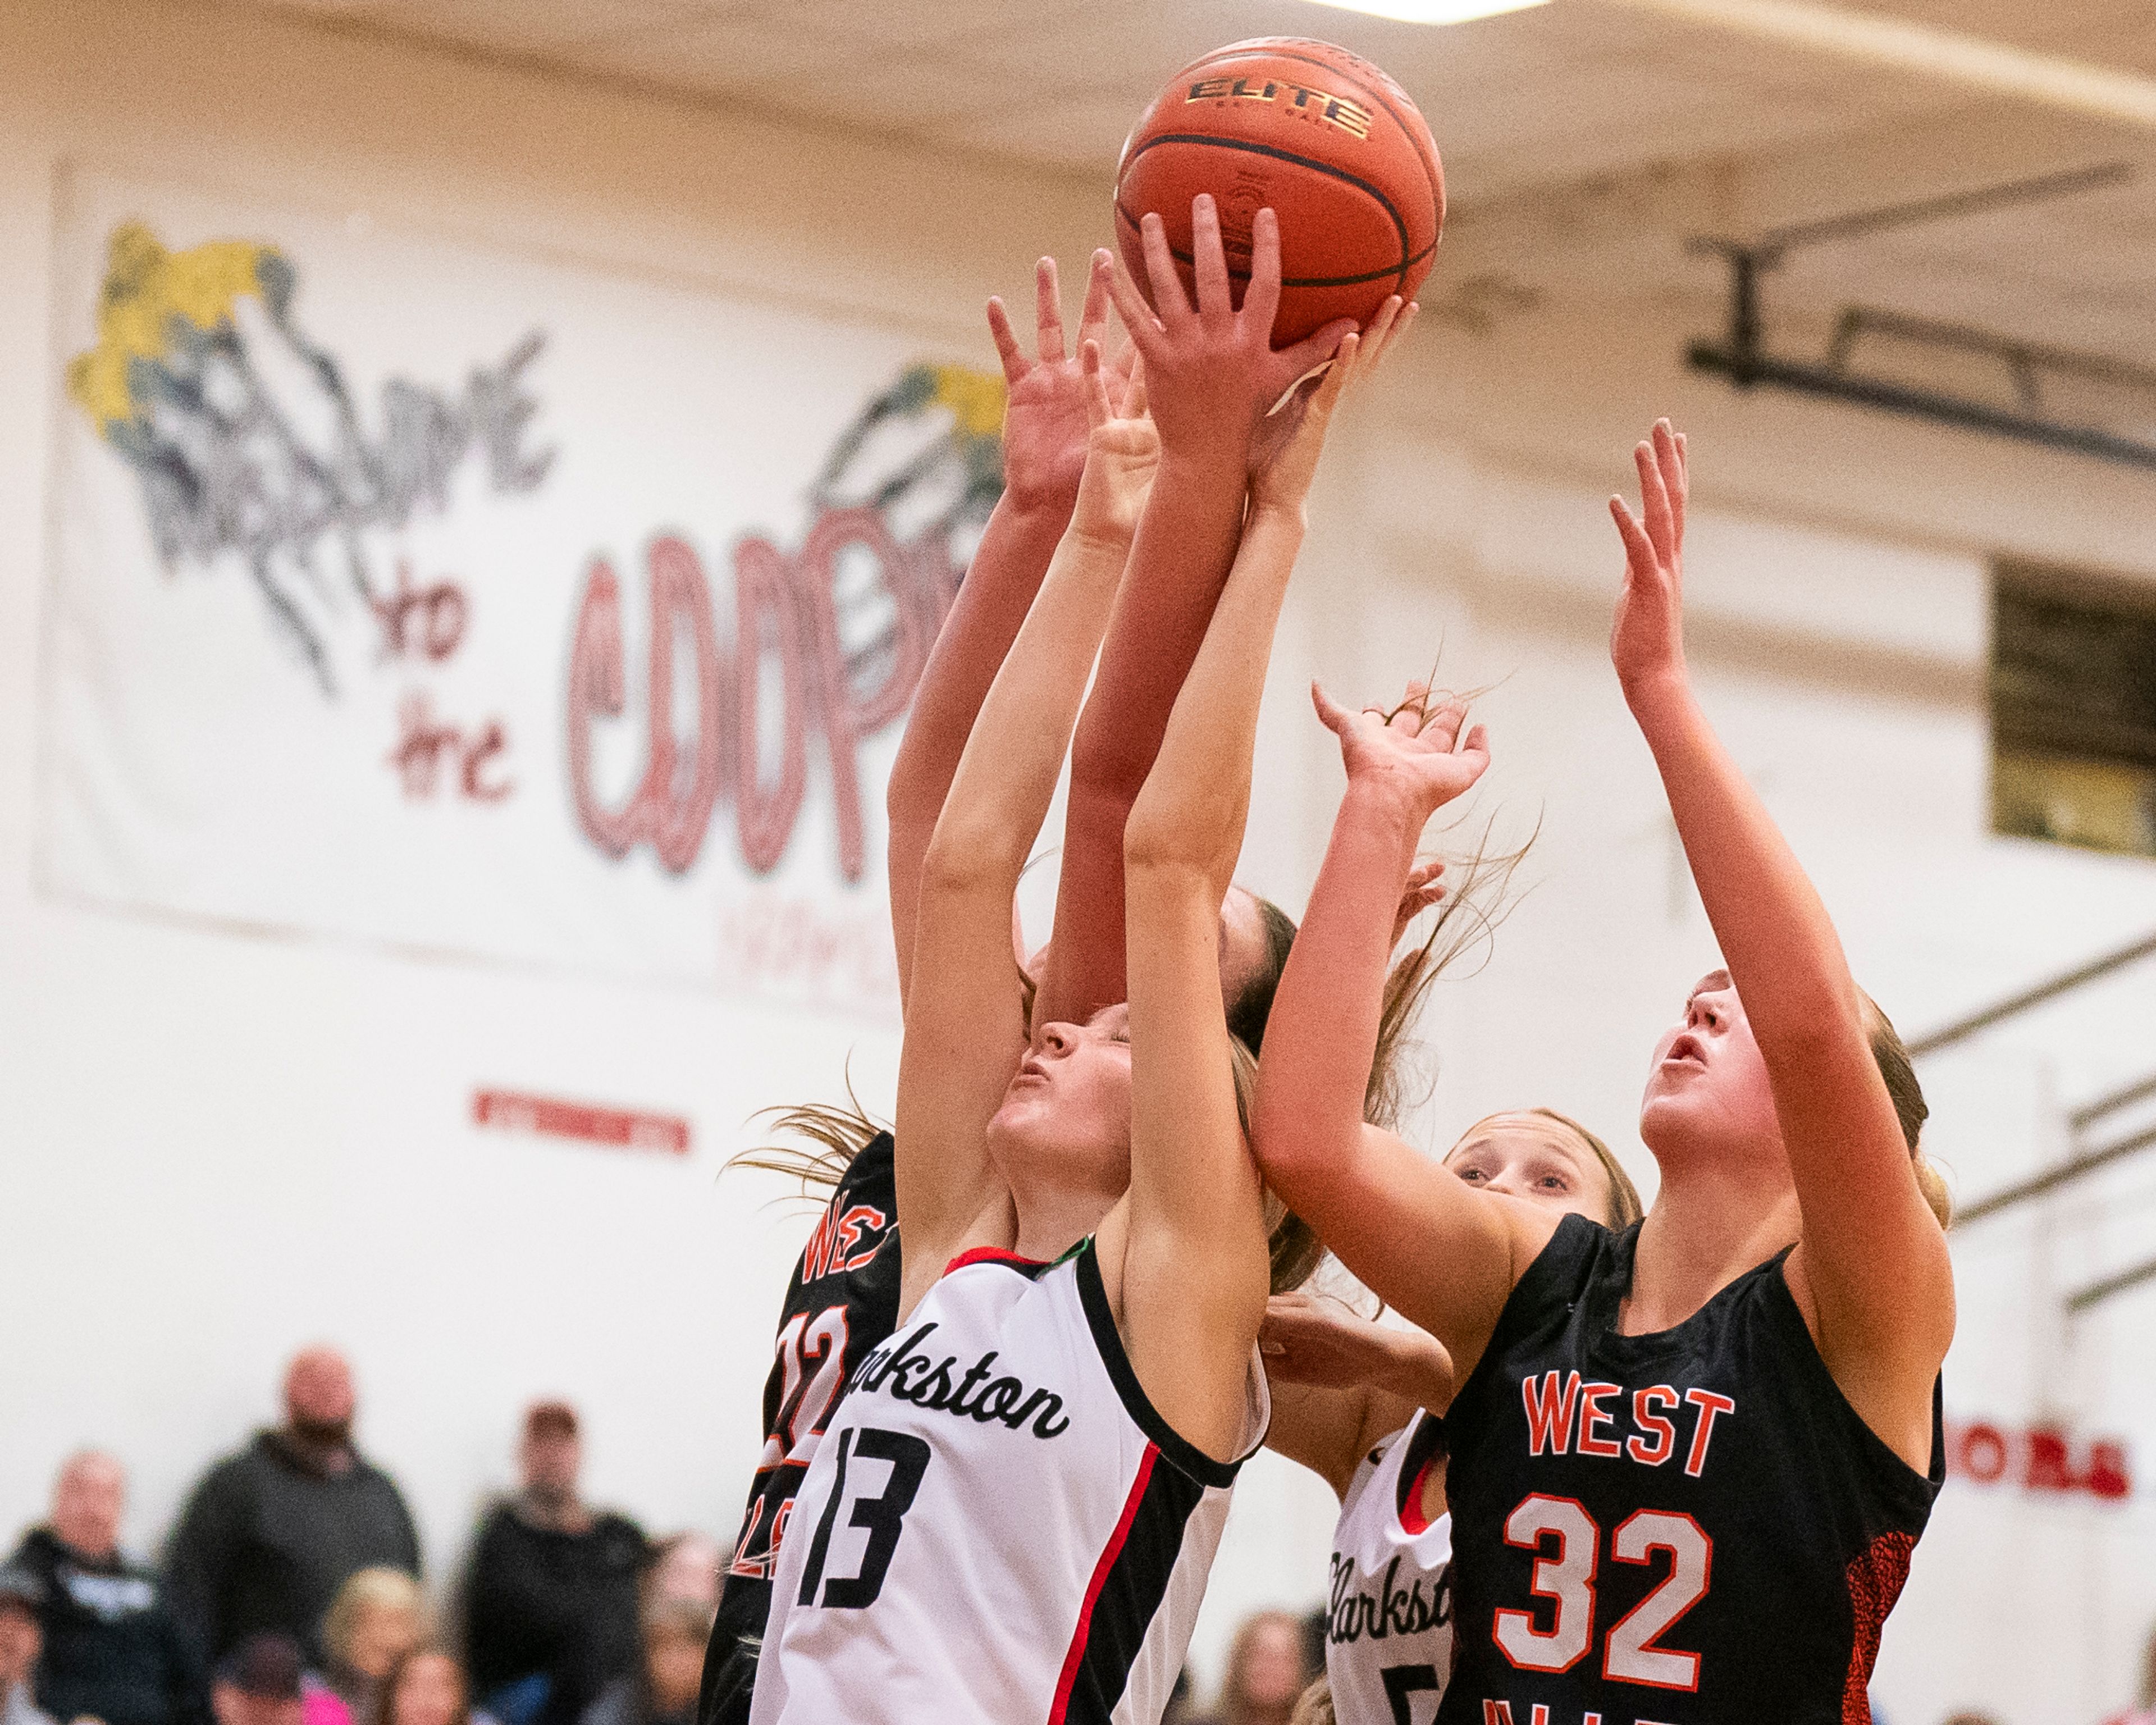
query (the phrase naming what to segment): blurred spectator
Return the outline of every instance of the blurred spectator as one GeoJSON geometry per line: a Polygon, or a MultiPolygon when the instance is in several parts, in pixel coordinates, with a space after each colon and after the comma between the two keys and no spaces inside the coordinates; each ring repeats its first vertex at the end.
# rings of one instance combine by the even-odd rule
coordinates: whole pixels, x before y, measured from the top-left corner
{"type": "Polygon", "coordinates": [[[110,1725],[208,1725],[209,1709],[207,1666],[200,1647],[169,1609],[160,1579],[120,1551],[119,1536],[126,1499],[126,1474],[116,1458],[86,1450],[68,1459],[56,1479],[49,1522],[31,1531],[10,1562],[33,1573],[43,1586],[43,1650],[35,1681],[38,1701],[48,1712],[69,1721],[87,1714],[110,1725]]]}
{"type": "Polygon", "coordinates": [[[419,1574],[418,1540],[410,1516],[392,1479],[357,1454],[351,1435],[356,1402],[348,1363],[333,1349],[316,1347],[293,1359],[285,1380],[285,1425],[259,1433],[248,1448],[214,1466],[192,1493],[170,1545],[167,1566],[172,1605],[215,1657],[262,1630],[280,1630],[318,1656],[318,1625],[340,1585],[357,1570],[381,1564],[419,1574]]]}
{"type": "Polygon", "coordinates": [[[382,1686],[377,1710],[358,1725],[493,1725],[485,1714],[473,1712],[465,1672],[453,1654],[430,1642],[408,1650],[391,1669],[382,1686]]]}
{"type": "Polygon", "coordinates": [[[39,1709],[33,1698],[30,1679],[38,1658],[42,1637],[38,1615],[44,1602],[44,1585],[31,1571],[11,1563],[0,1568],[0,1725],[55,1725],[49,1714],[39,1709]]]}
{"type": "Polygon", "coordinates": [[[720,1570],[726,1556],[716,1540],[700,1532],[691,1530],[675,1533],[657,1542],[652,1548],[644,1595],[648,1603],[672,1599],[702,1606],[716,1614],[721,1590],[720,1570]]]}
{"type": "Polygon", "coordinates": [[[1306,1663],[1301,1621],[1294,1614],[1274,1610],[1257,1612],[1243,1621],[1231,1643],[1219,1701],[1204,1725],[1287,1725],[1298,1699],[1317,1674],[1306,1663]]]}
{"type": "Polygon", "coordinates": [[[583,1725],[695,1725],[704,1655],[715,1612],[681,1599],[660,1599],[645,1612],[642,1627],[642,1657],[639,1668],[611,1681],[583,1717],[583,1725]]]}
{"type": "Polygon", "coordinates": [[[2136,1704],[2107,1722],[2107,1725],[2156,1725],[2156,1631],[2153,1631],[2143,1650],[2142,1674],[2136,1704]]]}
{"type": "Polygon", "coordinates": [[[303,1654],[295,1639],[279,1632],[264,1631],[246,1637],[224,1656],[214,1669],[211,1692],[216,1725],[301,1725],[303,1654]]]}
{"type": "Polygon", "coordinates": [[[325,1615],[321,1632],[325,1651],[326,1691],[308,1696],[306,1725],[364,1725],[376,1717],[384,1681],[405,1656],[428,1639],[430,1626],[425,1600],[416,1581],[401,1569],[372,1566],[346,1578],[325,1615]]]}
{"type": "Polygon", "coordinates": [[[476,1536],[465,1593],[468,1666],[482,1706],[506,1725],[572,1725],[609,1681],[634,1670],[638,1663],[639,1583],[649,1549],[639,1527],[623,1516],[591,1510],[580,1497],[581,1439],[575,1410],[561,1401],[542,1401],[528,1410],[520,1455],[522,1487],[487,1513],[476,1536]]]}

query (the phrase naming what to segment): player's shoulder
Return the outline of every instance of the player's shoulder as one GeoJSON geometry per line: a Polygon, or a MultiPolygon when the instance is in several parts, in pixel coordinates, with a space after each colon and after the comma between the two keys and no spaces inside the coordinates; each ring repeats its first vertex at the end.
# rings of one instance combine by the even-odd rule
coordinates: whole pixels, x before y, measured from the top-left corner
{"type": "Polygon", "coordinates": [[[888,1216],[896,1214],[896,1191],[895,1138],[888,1130],[877,1133],[856,1154],[841,1176],[834,1192],[834,1201],[847,1204],[868,1204],[884,1209],[888,1216]]]}

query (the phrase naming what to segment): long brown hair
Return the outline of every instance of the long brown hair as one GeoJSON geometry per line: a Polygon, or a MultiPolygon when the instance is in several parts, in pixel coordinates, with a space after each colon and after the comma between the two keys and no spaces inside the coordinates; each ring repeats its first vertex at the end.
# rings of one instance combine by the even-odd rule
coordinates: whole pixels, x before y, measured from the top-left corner
{"type": "Polygon", "coordinates": [[[1913,1170],[1922,1195],[1943,1229],[1951,1224],[1952,1198],[1943,1178],[1920,1147],[1921,1132],[1930,1113],[1909,1053],[1888,1017],[1870,996],[1860,990],[1866,1010],[1867,1039],[1874,1059],[1894,1106],[1898,1123],[1912,1158],[1913,1170]]]}

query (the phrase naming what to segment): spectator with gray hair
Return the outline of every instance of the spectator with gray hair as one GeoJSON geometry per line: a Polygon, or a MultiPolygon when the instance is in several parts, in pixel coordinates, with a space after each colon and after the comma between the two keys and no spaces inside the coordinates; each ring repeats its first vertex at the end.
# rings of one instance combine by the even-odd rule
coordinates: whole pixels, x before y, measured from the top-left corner
{"type": "Polygon", "coordinates": [[[169,1608],[163,1583],[153,1571],[127,1556],[119,1544],[127,1487],[125,1470],[112,1455],[86,1449],[67,1458],[56,1477],[48,1522],[30,1531],[10,1562],[35,1575],[45,1594],[38,1610],[44,1644],[35,1681],[38,1701],[47,1711],[66,1721],[88,1715],[108,1725],[208,1725],[209,1699],[204,1657],[193,1636],[169,1608]]]}
{"type": "Polygon", "coordinates": [[[352,1438],[357,1402],[349,1364],[335,1349],[315,1346],[293,1358],[284,1382],[285,1424],[259,1434],[247,1448],[213,1466],[189,1499],[167,1553],[167,1574],[173,1607],[213,1656],[221,1656],[259,1631],[278,1631],[290,1637],[308,1656],[320,1657],[319,1626],[340,1585],[358,1569],[383,1565],[419,1575],[420,1557],[415,1525],[393,1481],[358,1453],[352,1438]]]}

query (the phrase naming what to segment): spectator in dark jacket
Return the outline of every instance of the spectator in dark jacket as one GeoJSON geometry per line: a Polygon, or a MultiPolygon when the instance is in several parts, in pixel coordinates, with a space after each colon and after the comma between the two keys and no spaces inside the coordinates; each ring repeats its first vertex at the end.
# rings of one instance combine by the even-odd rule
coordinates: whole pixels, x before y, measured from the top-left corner
{"type": "Polygon", "coordinates": [[[334,1349],[317,1348],[300,1353],[291,1363],[285,1384],[286,1423],[259,1434],[248,1448],[218,1463],[197,1486],[184,1511],[167,1556],[172,1605],[216,1658],[259,1631],[281,1631],[319,1661],[321,1620],[341,1584],[358,1569],[382,1565],[419,1574],[419,1552],[414,1524],[393,1480],[357,1453],[351,1436],[356,1404],[349,1365],[334,1349]]]}
{"type": "Polygon", "coordinates": [[[546,1400],[528,1411],[521,1453],[522,1490],[490,1511],[478,1529],[465,1591],[468,1666],[481,1707],[506,1725],[572,1725],[610,1680],[634,1670],[639,1660],[639,1582],[649,1551],[642,1530],[622,1516],[591,1510],[578,1495],[581,1446],[577,1414],[566,1403],[546,1400]]]}
{"type": "Polygon", "coordinates": [[[39,1613],[44,1640],[35,1681],[39,1705],[63,1721],[89,1714],[109,1725],[208,1725],[208,1676],[202,1651],[167,1606],[163,1584],[154,1573],[129,1558],[118,1546],[126,1495],[126,1474],[116,1458],[88,1450],[68,1459],[56,1480],[49,1523],[30,1532],[11,1562],[38,1576],[46,1595],[39,1613]]]}

